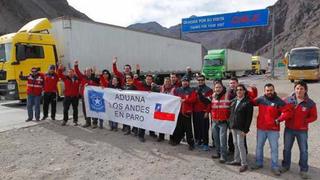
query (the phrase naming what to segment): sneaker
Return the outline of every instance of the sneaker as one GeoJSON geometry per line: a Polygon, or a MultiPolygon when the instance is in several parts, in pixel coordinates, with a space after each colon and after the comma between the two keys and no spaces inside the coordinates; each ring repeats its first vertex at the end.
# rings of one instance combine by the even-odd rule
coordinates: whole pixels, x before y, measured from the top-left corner
{"type": "Polygon", "coordinates": [[[219,161],[219,163],[223,164],[227,161],[223,158],[220,158],[219,161]]]}
{"type": "Polygon", "coordinates": [[[191,151],[193,151],[195,149],[195,145],[189,145],[189,148],[187,148],[191,151]]]}
{"type": "Polygon", "coordinates": [[[161,138],[157,138],[157,142],[161,142],[165,140],[161,138]]]}
{"type": "Polygon", "coordinates": [[[276,176],[280,176],[281,174],[280,170],[278,169],[272,169],[271,172],[276,176]]]}
{"type": "Polygon", "coordinates": [[[47,116],[45,116],[40,120],[46,120],[47,118],[47,116]]]}
{"type": "Polygon", "coordinates": [[[290,168],[283,167],[280,168],[280,173],[284,173],[290,170],[288,169],[290,168]]]}
{"type": "Polygon", "coordinates": [[[253,164],[255,165],[251,166],[251,170],[255,170],[262,169],[264,167],[261,165],[253,164]]]}
{"type": "Polygon", "coordinates": [[[32,119],[29,119],[25,120],[25,122],[29,122],[33,120],[32,119]]]}
{"type": "Polygon", "coordinates": [[[111,126],[109,129],[109,131],[113,131],[114,130],[111,126]]]}
{"type": "Polygon", "coordinates": [[[139,137],[139,141],[143,143],[144,141],[145,143],[145,138],[143,137],[139,137]]]}
{"type": "Polygon", "coordinates": [[[61,126],[65,126],[66,125],[66,121],[63,121],[61,125],[61,126]]]}
{"type": "Polygon", "coordinates": [[[41,120],[40,119],[36,119],[37,122],[41,120]]]}
{"type": "Polygon", "coordinates": [[[128,130],[124,133],[124,135],[128,135],[132,133],[130,132],[132,131],[128,130]]]}
{"type": "Polygon", "coordinates": [[[225,163],[228,165],[235,166],[241,166],[241,163],[236,161],[230,161],[225,163]]]}
{"type": "Polygon", "coordinates": [[[209,151],[209,146],[207,145],[203,145],[202,148],[203,151],[209,151]]]}
{"type": "Polygon", "coordinates": [[[244,172],[248,170],[248,165],[244,165],[240,167],[239,171],[240,173],[244,172]]]}
{"type": "Polygon", "coordinates": [[[170,139],[169,144],[173,146],[177,146],[178,144],[178,143],[171,140],[170,139]]]}
{"type": "Polygon", "coordinates": [[[51,120],[56,120],[55,117],[51,117],[51,120]]]}
{"type": "Polygon", "coordinates": [[[103,126],[99,126],[99,129],[103,129],[104,127],[103,126]]]}
{"type": "Polygon", "coordinates": [[[150,134],[151,137],[155,139],[157,138],[157,135],[155,134],[150,134]]]}
{"type": "Polygon", "coordinates": [[[216,159],[220,158],[220,155],[218,153],[214,153],[211,157],[214,159],[216,159]]]}
{"type": "Polygon", "coordinates": [[[118,128],[114,128],[113,131],[117,132],[118,130],[118,128]]]}
{"type": "Polygon", "coordinates": [[[78,123],[76,122],[74,122],[74,126],[78,126],[78,123]]]}
{"type": "Polygon", "coordinates": [[[300,177],[303,179],[310,179],[311,178],[307,172],[303,171],[300,172],[300,177]]]}
{"type": "Polygon", "coordinates": [[[98,127],[97,124],[93,124],[92,127],[92,129],[96,129],[98,127]]]}
{"type": "Polygon", "coordinates": [[[87,124],[85,124],[81,127],[86,128],[91,126],[91,125],[86,123],[87,124]]]}

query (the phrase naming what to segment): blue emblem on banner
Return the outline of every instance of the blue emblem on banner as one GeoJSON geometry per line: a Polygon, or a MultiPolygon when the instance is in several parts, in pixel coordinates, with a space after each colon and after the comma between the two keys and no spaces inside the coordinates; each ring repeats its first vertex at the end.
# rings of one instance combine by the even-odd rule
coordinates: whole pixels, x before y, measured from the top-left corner
{"type": "Polygon", "coordinates": [[[103,97],[103,93],[102,92],[98,92],[91,90],[88,91],[89,102],[89,106],[91,111],[98,112],[105,112],[105,105],[103,97]]]}

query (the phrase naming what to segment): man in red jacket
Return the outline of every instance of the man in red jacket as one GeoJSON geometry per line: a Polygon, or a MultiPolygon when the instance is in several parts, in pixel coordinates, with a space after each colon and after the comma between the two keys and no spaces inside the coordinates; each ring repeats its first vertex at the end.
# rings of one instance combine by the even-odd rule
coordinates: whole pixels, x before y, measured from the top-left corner
{"type": "Polygon", "coordinates": [[[256,106],[258,106],[259,111],[257,119],[257,133],[256,156],[256,162],[252,169],[259,169],[263,167],[263,155],[264,145],[267,139],[268,139],[270,145],[271,151],[271,170],[274,175],[279,176],[280,172],[278,162],[278,146],[280,126],[280,122],[287,120],[290,116],[290,110],[283,100],[276,95],[275,89],[273,84],[268,83],[264,87],[264,95],[254,100],[253,103],[256,106]]]}
{"type": "Polygon", "coordinates": [[[315,102],[311,100],[308,96],[307,91],[308,91],[308,87],[306,83],[302,81],[297,81],[294,86],[294,94],[286,99],[286,103],[290,106],[293,111],[292,115],[289,120],[287,120],[285,124],[284,141],[283,159],[282,164],[281,172],[285,172],[290,169],[291,161],[291,150],[293,146],[295,139],[297,139],[298,144],[300,152],[300,158],[299,162],[300,170],[300,174],[303,179],[309,179],[308,170],[309,166],[308,165],[308,125],[313,122],[317,120],[317,108],[315,102]]]}
{"type": "MultiPolygon", "coordinates": [[[[125,86],[126,82],[126,75],[130,75],[133,76],[132,70],[130,65],[128,64],[124,65],[124,72],[122,73],[118,70],[117,65],[117,61],[118,61],[117,57],[113,57],[113,71],[114,75],[120,79],[121,81],[121,86],[125,86]]],[[[139,78],[140,72],[140,66],[138,63],[136,66],[136,73],[139,78]]]]}
{"type": "Polygon", "coordinates": [[[185,134],[186,134],[188,145],[189,143],[189,150],[193,150],[194,148],[194,142],[192,130],[192,125],[191,118],[193,109],[193,105],[196,101],[197,96],[196,95],[195,91],[190,86],[190,81],[187,77],[183,77],[182,80],[182,87],[178,88],[174,90],[174,94],[175,96],[179,96],[181,99],[181,107],[176,127],[173,134],[171,141],[170,139],[170,144],[172,145],[176,145],[180,143],[185,134]]]}
{"type": "Polygon", "coordinates": [[[31,70],[31,74],[27,76],[23,76],[21,71],[20,75],[20,79],[23,80],[27,80],[27,102],[28,120],[27,118],[26,122],[32,121],[33,117],[33,107],[35,107],[35,115],[36,121],[39,121],[40,119],[40,102],[43,89],[44,81],[43,74],[42,74],[38,72],[38,68],[33,67],[31,70]]]}
{"type": "Polygon", "coordinates": [[[64,68],[62,65],[60,65],[58,71],[58,77],[63,80],[65,88],[64,92],[63,111],[63,119],[62,126],[65,126],[68,120],[68,113],[70,105],[72,105],[73,111],[73,121],[75,126],[79,125],[78,124],[78,110],[79,96],[79,92],[80,82],[78,78],[75,74],[73,69],[69,69],[68,71],[68,75],[66,76],[62,73],[64,68]]]}
{"type": "Polygon", "coordinates": [[[93,72],[92,68],[86,68],[85,73],[86,74],[82,74],[79,69],[78,65],[78,61],[75,61],[74,68],[76,74],[81,83],[80,94],[81,92],[82,100],[82,104],[83,112],[86,122],[82,127],[86,128],[91,126],[91,119],[92,121],[92,128],[94,129],[98,127],[98,120],[97,118],[93,118],[87,117],[86,111],[86,107],[84,99],[84,92],[85,86],[99,86],[99,83],[100,79],[96,77],[94,72],[93,72]]]}
{"type": "Polygon", "coordinates": [[[225,163],[226,162],[227,154],[227,120],[229,119],[230,113],[230,101],[228,98],[228,94],[227,94],[225,86],[223,85],[221,81],[216,81],[214,84],[214,93],[212,97],[211,109],[212,125],[212,130],[214,138],[214,142],[216,147],[216,151],[212,156],[212,158],[217,159],[215,158],[220,158],[219,162],[221,163],[225,163]]]}
{"type": "Polygon", "coordinates": [[[57,85],[57,84],[59,80],[58,76],[55,72],[55,65],[50,65],[48,72],[44,75],[44,86],[43,105],[43,116],[42,120],[45,120],[48,116],[48,112],[49,104],[51,104],[51,119],[54,120],[55,120],[56,111],[57,85]]]}
{"type": "Polygon", "coordinates": [[[207,102],[202,100],[202,98],[209,98],[213,95],[213,90],[206,85],[205,82],[205,76],[201,75],[200,74],[197,78],[198,82],[199,85],[195,89],[197,93],[197,100],[195,104],[194,103],[193,124],[194,129],[196,144],[200,146],[202,146],[203,151],[207,151],[209,150],[208,145],[209,137],[208,132],[209,134],[209,123],[210,101],[208,104],[207,102]]]}

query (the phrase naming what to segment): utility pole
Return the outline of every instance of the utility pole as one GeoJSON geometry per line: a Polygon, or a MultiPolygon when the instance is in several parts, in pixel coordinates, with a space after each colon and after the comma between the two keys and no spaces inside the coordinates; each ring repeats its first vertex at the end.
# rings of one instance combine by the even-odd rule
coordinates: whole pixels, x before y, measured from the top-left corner
{"type": "Polygon", "coordinates": [[[273,7],[272,20],[272,54],[271,69],[271,77],[274,78],[275,78],[275,19],[276,7],[276,3],[273,7]]]}

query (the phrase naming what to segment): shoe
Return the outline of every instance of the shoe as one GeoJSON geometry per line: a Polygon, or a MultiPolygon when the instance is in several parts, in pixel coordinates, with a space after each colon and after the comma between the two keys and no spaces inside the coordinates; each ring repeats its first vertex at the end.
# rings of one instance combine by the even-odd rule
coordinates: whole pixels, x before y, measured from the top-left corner
{"type": "Polygon", "coordinates": [[[157,138],[157,142],[161,142],[165,140],[161,138],[157,138]]]}
{"type": "Polygon", "coordinates": [[[118,128],[114,128],[113,131],[117,132],[118,130],[118,128]]]}
{"type": "Polygon", "coordinates": [[[125,132],[124,135],[128,135],[131,134],[131,131],[129,130],[125,132]]]}
{"type": "Polygon", "coordinates": [[[33,120],[32,119],[29,119],[25,120],[25,122],[29,122],[33,120]]]}
{"type": "Polygon", "coordinates": [[[61,126],[65,126],[66,125],[66,121],[63,121],[61,125],[61,126]]]}
{"type": "Polygon", "coordinates": [[[218,153],[214,153],[211,157],[214,159],[216,159],[220,158],[220,155],[218,153]]]}
{"type": "Polygon", "coordinates": [[[280,168],[280,173],[284,173],[290,170],[288,169],[290,168],[283,167],[280,168]]]}
{"type": "Polygon", "coordinates": [[[219,163],[223,164],[227,161],[223,158],[220,158],[219,161],[219,163]]]}
{"type": "Polygon", "coordinates": [[[40,120],[46,120],[47,118],[47,116],[45,116],[40,120]]]}
{"type": "Polygon", "coordinates": [[[233,161],[229,161],[231,162],[226,162],[227,165],[237,166],[241,166],[241,163],[239,162],[233,161]]]}
{"type": "Polygon", "coordinates": [[[188,147],[189,151],[193,151],[195,149],[195,145],[189,145],[189,149],[188,147]]]}
{"type": "Polygon", "coordinates": [[[51,120],[56,120],[55,117],[51,117],[51,120]]]}
{"type": "Polygon", "coordinates": [[[99,124],[99,129],[103,129],[104,128],[102,124],[102,126],[100,125],[99,124]]]}
{"type": "Polygon", "coordinates": [[[139,141],[141,142],[145,142],[145,138],[143,137],[139,137],[139,141]]]}
{"type": "Polygon", "coordinates": [[[280,176],[281,174],[280,170],[278,169],[273,169],[271,170],[274,175],[276,176],[280,176]]]}
{"type": "Polygon", "coordinates": [[[240,167],[239,171],[240,173],[244,172],[248,170],[248,165],[244,165],[240,167]]]}
{"type": "Polygon", "coordinates": [[[85,124],[81,127],[86,128],[91,126],[91,125],[86,123],[87,124],[85,124]]]}
{"type": "Polygon", "coordinates": [[[76,122],[74,122],[74,126],[78,126],[78,123],[76,122]]]}
{"type": "Polygon", "coordinates": [[[151,137],[155,139],[157,138],[157,135],[155,134],[150,134],[151,137]]]}
{"type": "Polygon", "coordinates": [[[310,179],[311,178],[308,174],[307,172],[303,171],[300,172],[300,177],[303,179],[310,179]]]}
{"type": "Polygon", "coordinates": [[[39,120],[41,119],[36,119],[37,122],[41,121],[39,120]]]}
{"type": "Polygon", "coordinates": [[[170,139],[169,144],[173,146],[177,146],[179,144],[175,142],[171,140],[170,139]]]}
{"type": "Polygon", "coordinates": [[[109,131],[113,131],[114,130],[111,126],[109,129],[109,131]]]}
{"type": "Polygon", "coordinates": [[[261,165],[253,164],[255,165],[251,166],[251,170],[255,170],[262,169],[264,167],[261,165]]]}
{"type": "Polygon", "coordinates": [[[209,151],[209,146],[207,145],[203,145],[202,148],[203,151],[209,151]]]}
{"type": "Polygon", "coordinates": [[[96,129],[98,126],[95,124],[93,124],[92,127],[92,129],[96,129]]]}

